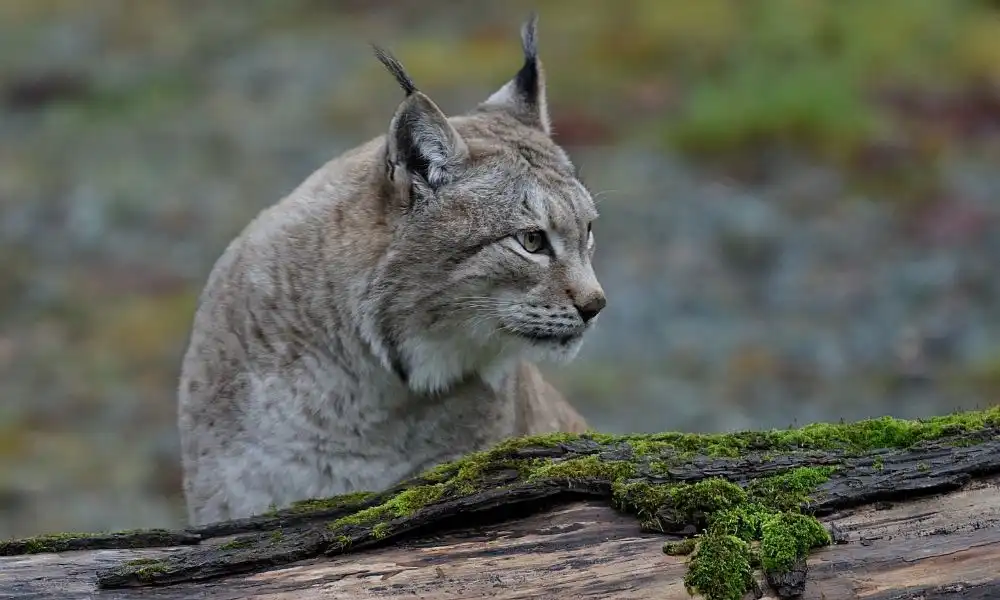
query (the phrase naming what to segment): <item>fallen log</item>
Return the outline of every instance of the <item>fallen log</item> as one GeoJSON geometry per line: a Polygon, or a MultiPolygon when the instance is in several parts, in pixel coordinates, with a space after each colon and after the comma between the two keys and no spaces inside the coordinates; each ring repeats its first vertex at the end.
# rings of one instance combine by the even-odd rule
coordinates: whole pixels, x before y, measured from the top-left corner
{"type": "Polygon", "coordinates": [[[1000,407],[988,410],[915,421],[886,418],[837,425],[817,424],[798,429],[707,435],[670,433],[649,435],[557,434],[509,440],[494,448],[436,468],[387,491],[307,501],[264,515],[175,532],[158,530],[95,534],[64,534],[0,542],[0,598],[337,598],[405,596],[431,598],[688,598],[691,593],[712,600],[771,597],[905,599],[1000,598],[1000,407]]]}

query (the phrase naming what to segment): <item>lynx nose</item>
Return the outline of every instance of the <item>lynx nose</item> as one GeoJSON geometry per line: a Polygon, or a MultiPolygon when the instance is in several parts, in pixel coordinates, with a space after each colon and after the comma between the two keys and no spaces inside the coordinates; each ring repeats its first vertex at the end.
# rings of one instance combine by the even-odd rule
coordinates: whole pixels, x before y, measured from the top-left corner
{"type": "Polygon", "coordinates": [[[606,305],[606,299],[602,293],[592,298],[582,305],[575,305],[583,321],[586,323],[595,318],[606,305]]]}

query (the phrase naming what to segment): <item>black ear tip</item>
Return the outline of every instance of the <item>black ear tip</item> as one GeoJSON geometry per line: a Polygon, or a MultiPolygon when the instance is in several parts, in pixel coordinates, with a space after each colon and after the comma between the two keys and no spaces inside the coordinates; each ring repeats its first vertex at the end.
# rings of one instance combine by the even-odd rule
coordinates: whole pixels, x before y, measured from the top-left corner
{"type": "Polygon", "coordinates": [[[523,49],[526,60],[532,61],[537,58],[537,29],[538,15],[536,11],[532,11],[522,26],[521,32],[522,44],[523,49]]]}
{"type": "Polygon", "coordinates": [[[393,76],[408,97],[418,90],[414,83],[401,64],[391,53],[375,43],[370,43],[376,57],[393,76]]]}

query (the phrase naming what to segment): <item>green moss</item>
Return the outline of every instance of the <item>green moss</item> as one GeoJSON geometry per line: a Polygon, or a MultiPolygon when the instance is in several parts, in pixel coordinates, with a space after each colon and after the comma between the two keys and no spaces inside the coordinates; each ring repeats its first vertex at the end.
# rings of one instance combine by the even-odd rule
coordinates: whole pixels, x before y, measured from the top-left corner
{"type": "Polygon", "coordinates": [[[378,522],[411,515],[416,510],[439,499],[445,491],[443,484],[431,484],[412,488],[402,491],[385,503],[359,511],[349,516],[337,520],[328,525],[332,529],[337,529],[350,525],[369,525],[378,522]]]}
{"type": "Polygon", "coordinates": [[[760,550],[762,565],[765,570],[782,572],[791,568],[797,559],[805,557],[809,550],[830,544],[830,538],[827,531],[814,517],[790,512],[774,514],[763,523],[760,550]]]}
{"type": "Polygon", "coordinates": [[[168,566],[165,562],[159,559],[149,558],[141,558],[128,561],[124,563],[125,570],[135,576],[139,581],[146,582],[152,581],[156,575],[167,572],[168,566]]]}
{"type": "Polygon", "coordinates": [[[237,538],[225,543],[221,544],[219,547],[224,550],[234,550],[243,548],[248,547],[253,544],[253,540],[247,537],[242,538],[237,538]]]}
{"type": "Polygon", "coordinates": [[[664,433],[660,434],[621,436],[611,442],[627,443],[637,456],[646,456],[660,453],[664,451],[672,451],[687,455],[701,455],[715,457],[736,457],[740,456],[743,446],[737,439],[730,435],[720,434],[701,434],[664,433]]]}
{"type": "Polygon", "coordinates": [[[323,499],[311,499],[294,502],[288,509],[295,512],[308,512],[339,509],[363,503],[376,495],[371,492],[356,492],[323,499]]]}
{"type": "Polygon", "coordinates": [[[693,515],[698,512],[713,513],[726,510],[745,503],[747,499],[747,494],[741,487],[726,480],[718,478],[709,478],[693,484],[687,484],[676,486],[669,491],[672,506],[677,510],[686,515],[693,515]]]}
{"type": "Polygon", "coordinates": [[[478,488],[478,483],[486,477],[489,473],[502,470],[514,470],[522,477],[526,478],[530,476],[533,469],[548,464],[544,459],[526,459],[516,457],[516,452],[522,448],[535,447],[555,447],[562,443],[568,442],[580,438],[573,434],[554,433],[549,435],[514,438],[506,440],[488,450],[470,454],[456,461],[436,466],[420,475],[419,479],[433,483],[448,483],[447,488],[450,493],[465,495],[475,492],[478,488]]]}
{"type": "Polygon", "coordinates": [[[767,454],[775,452],[812,449],[821,450],[840,450],[852,453],[861,453],[881,449],[905,448],[920,442],[933,440],[953,434],[974,432],[988,426],[1000,426],[1000,406],[989,409],[915,420],[899,419],[887,416],[848,423],[831,424],[819,423],[784,430],[750,431],[722,434],[690,434],[678,433],[638,434],[619,436],[603,436],[602,444],[628,444],[636,455],[641,456],[671,452],[684,456],[739,457],[750,451],[759,451],[767,454]]]}
{"type": "Polygon", "coordinates": [[[617,508],[635,513],[642,518],[652,517],[658,509],[670,501],[670,490],[678,484],[654,484],[644,481],[638,480],[636,481],[615,481],[612,485],[612,498],[617,508]]]}
{"type": "Polygon", "coordinates": [[[663,460],[651,460],[649,463],[649,469],[651,474],[664,476],[669,475],[670,469],[674,466],[671,462],[663,460]]]}
{"type": "MultiPolygon", "coordinates": [[[[759,554],[755,553],[749,558],[752,567],[758,564],[767,571],[782,572],[792,567],[798,559],[805,558],[811,549],[829,544],[830,538],[827,531],[815,517],[791,511],[776,512],[761,504],[751,503],[715,515],[705,539],[737,538],[745,543],[760,541],[759,554]]],[[[713,557],[716,546],[708,545],[698,553],[710,565],[726,560],[726,557],[713,557]]],[[[702,592],[711,600],[719,600],[709,594],[702,592]]],[[[750,588],[746,588],[741,591],[746,592],[750,588]]]]}
{"type": "Polygon", "coordinates": [[[352,545],[352,540],[349,536],[345,535],[338,535],[333,539],[332,546],[336,549],[342,551],[346,551],[352,545]]]}
{"type": "MultiPolygon", "coordinates": [[[[829,543],[828,533],[815,518],[799,512],[811,493],[834,473],[834,467],[801,467],[770,477],[752,481],[744,488],[723,479],[711,478],[692,484],[659,484],[621,479],[613,483],[613,496],[616,506],[634,513],[647,526],[658,522],[658,512],[667,511],[672,519],[708,528],[699,540],[697,553],[691,562],[686,583],[710,600],[741,598],[751,584],[752,566],[759,563],[768,570],[783,571],[791,567],[798,558],[805,557],[810,549],[829,543]],[[750,543],[759,541],[761,545],[759,557],[751,548],[750,543]]],[[[694,538],[681,542],[667,543],[663,551],[670,554],[686,554],[695,542],[694,538]]]]}
{"type": "Polygon", "coordinates": [[[879,456],[874,459],[873,462],[872,468],[877,471],[882,471],[884,468],[884,462],[883,458],[879,456]]]}
{"type": "Polygon", "coordinates": [[[709,600],[740,600],[752,585],[752,553],[750,545],[739,537],[721,534],[714,534],[701,537],[684,579],[685,584],[689,591],[699,593],[709,600]]]}
{"type": "Polygon", "coordinates": [[[600,479],[611,484],[614,506],[636,515],[646,528],[692,525],[702,534],[693,540],[666,546],[663,551],[679,553],[697,542],[687,582],[711,600],[724,600],[747,590],[749,570],[756,564],[781,572],[815,547],[830,542],[827,532],[815,518],[804,513],[815,490],[835,474],[836,466],[800,467],[739,485],[716,477],[692,483],[651,482],[644,478],[650,474],[666,476],[689,457],[704,456],[723,458],[747,455],[779,457],[802,450],[835,450],[850,455],[886,448],[904,448],[915,443],[1000,425],[1000,407],[993,409],[922,420],[905,420],[886,417],[844,424],[816,424],[797,429],[711,434],[662,433],[649,435],[557,434],[510,439],[492,448],[428,470],[416,480],[422,484],[404,491],[382,504],[365,509],[331,523],[334,548],[346,549],[352,541],[346,526],[369,526],[371,538],[382,539],[392,534],[393,520],[407,516],[430,503],[512,483],[511,470],[519,481],[600,479]],[[564,459],[538,458],[536,453],[520,453],[525,448],[587,447],[599,443],[593,454],[564,459]],[[728,565],[725,572],[712,571],[721,565],[728,565]]]}
{"type": "Polygon", "coordinates": [[[741,505],[709,516],[709,531],[718,534],[732,535],[749,542],[759,540],[762,535],[762,528],[764,521],[775,513],[766,506],[759,503],[754,502],[741,505]]]}
{"type": "Polygon", "coordinates": [[[597,455],[589,455],[583,457],[544,464],[532,468],[527,480],[548,479],[570,479],[601,478],[613,481],[635,475],[635,465],[626,461],[602,460],[597,455]]]}
{"type": "MultiPolygon", "coordinates": [[[[749,452],[761,452],[764,457],[795,450],[839,450],[851,453],[860,453],[878,449],[904,448],[921,441],[932,440],[955,433],[972,432],[987,426],[1000,425],[1000,407],[921,420],[908,420],[885,417],[841,424],[815,424],[796,429],[740,432],[724,434],[696,434],[674,433],[614,435],[591,432],[580,434],[558,433],[509,439],[486,451],[474,453],[459,460],[434,467],[420,476],[425,482],[446,484],[449,492],[459,494],[473,493],[488,474],[497,470],[513,469],[525,478],[556,477],[603,477],[613,481],[633,474],[636,466],[625,460],[609,462],[593,455],[560,462],[541,459],[518,458],[517,451],[531,447],[554,447],[584,441],[631,450],[636,460],[648,459],[647,468],[654,474],[666,474],[677,462],[696,456],[723,457],[740,457],[749,452]]],[[[809,487],[829,475],[821,470],[799,470],[793,476],[802,487],[809,487]]],[[[794,482],[790,479],[774,480],[782,485],[794,482]]]]}
{"type": "Polygon", "coordinates": [[[769,506],[776,510],[796,510],[809,500],[808,494],[820,485],[828,480],[835,471],[836,467],[800,467],[775,476],[755,480],[749,483],[747,489],[751,500],[769,506]]]}
{"type": "Polygon", "coordinates": [[[655,519],[658,511],[662,508],[668,508],[680,518],[692,523],[697,523],[708,515],[733,508],[746,502],[746,492],[739,486],[723,479],[711,478],[691,484],[653,484],[643,481],[616,481],[613,485],[613,500],[619,508],[635,513],[643,522],[649,522],[655,519]]]}
{"type": "Polygon", "coordinates": [[[663,553],[673,556],[680,556],[692,554],[697,544],[697,540],[694,538],[689,538],[675,542],[667,542],[663,544],[663,553]]]}
{"type": "Polygon", "coordinates": [[[283,539],[283,532],[280,528],[271,533],[270,538],[271,543],[280,543],[283,539]]]}
{"type": "Polygon", "coordinates": [[[77,540],[104,537],[110,534],[104,533],[54,533],[0,542],[0,556],[5,554],[7,548],[16,545],[22,547],[19,553],[30,554],[57,552],[66,548],[69,542],[77,540]]]}

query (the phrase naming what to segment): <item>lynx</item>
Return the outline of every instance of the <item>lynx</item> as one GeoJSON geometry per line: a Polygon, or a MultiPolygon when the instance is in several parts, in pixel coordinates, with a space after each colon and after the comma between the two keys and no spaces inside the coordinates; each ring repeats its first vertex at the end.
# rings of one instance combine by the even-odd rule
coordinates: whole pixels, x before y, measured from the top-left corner
{"type": "Polygon", "coordinates": [[[188,518],[193,525],[253,515],[300,500],[364,490],[380,491],[431,467],[513,436],[559,431],[583,432],[587,423],[541,375],[534,361],[571,361],[607,301],[593,269],[595,204],[566,153],[552,139],[543,72],[536,45],[536,18],[533,14],[520,29],[525,62],[513,78],[467,114],[448,117],[420,90],[394,56],[375,45],[374,52],[405,93],[384,134],[327,162],[278,203],[264,210],[233,240],[213,267],[199,300],[179,382],[178,417],[188,518]]]}

